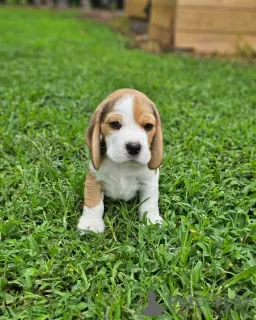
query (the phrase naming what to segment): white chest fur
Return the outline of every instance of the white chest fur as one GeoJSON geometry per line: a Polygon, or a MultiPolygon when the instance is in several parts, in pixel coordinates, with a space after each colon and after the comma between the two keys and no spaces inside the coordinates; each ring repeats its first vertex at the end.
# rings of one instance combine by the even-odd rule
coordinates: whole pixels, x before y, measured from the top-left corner
{"type": "Polygon", "coordinates": [[[109,177],[109,179],[103,183],[104,185],[105,195],[113,199],[121,199],[127,201],[133,198],[136,194],[139,189],[139,184],[135,177],[109,177]]]}
{"type": "Polygon", "coordinates": [[[140,189],[146,178],[156,173],[151,171],[146,166],[135,163],[117,164],[106,158],[101,165],[100,169],[96,172],[91,164],[89,169],[94,172],[98,180],[102,182],[104,187],[104,194],[109,197],[113,199],[119,199],[127,201],[133,198],[140,189]]]}

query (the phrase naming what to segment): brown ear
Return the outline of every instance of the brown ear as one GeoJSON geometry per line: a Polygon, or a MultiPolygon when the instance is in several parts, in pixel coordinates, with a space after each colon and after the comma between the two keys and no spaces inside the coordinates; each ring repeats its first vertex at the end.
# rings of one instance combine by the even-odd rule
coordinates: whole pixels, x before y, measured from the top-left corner
{"type": "Polygon", "coordinates": [[[162,133],[160,116],[158,111],[154,105],[153,107],[154,115],[156,119],[156,131],[155,133],[152,141],[150,151],[151,149],[151,158],[148,164],[148,168],[151,169],[156,169],[160,167],[162,161],[163,153],[163,142],[162,133]]]}
{"type": "Polygon", "coordinates": [[[100,137],[101,133],[100,131],[101,119],[102,113],[104,108],[104,104],[102,102],[97,108],[90,121],[89,124],[86,137],[86,142],[90,152],[93,166],[97,170],[99,169],[101,162],[101,149],[100,151],[101,145],[100,137]]]}
{"type": "Polygon", "coordinates": [[[89,150],[91,154],[92,164],[97,171],[100,167],[102,154],[106,147],[104,138],[101,141],[101,122],[106,115],[111,111],[117,101],[120,97],[123,90],[122,89],[116,91],[112,93],[100,103],[92,117],[89,123],[88,129],[87,131],[86,142],[88,146],[89,150]]]}

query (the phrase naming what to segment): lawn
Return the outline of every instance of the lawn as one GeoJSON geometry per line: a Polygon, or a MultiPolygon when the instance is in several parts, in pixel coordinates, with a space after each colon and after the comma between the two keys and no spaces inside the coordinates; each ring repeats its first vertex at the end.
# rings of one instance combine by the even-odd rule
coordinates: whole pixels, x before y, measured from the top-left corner
{"type": "Polygon", "coordinates": [[[143,311],[147,305],[149,292],[154,291],[158,302],[166,311],[156,319],[253,319],[256,315],[256,96],[256,65],[243,64],[168,54],[154,55],[126,47],[126,39],[100,23],[78,19],[75,11],[52,12],[43,10],[8,8],[1,7],[0,12],[0,219],[0,319],[144,319],[143,311]],[[162,228],[142,225],[137,216],[138,202],[106,202],[105,216],[106,232],[100,235],[88,234],[81,237],[75,228],[82,210],[83,184],[88,167],[89,155],[84,142],[84,134],[90,117],[97,106],[110,92],[123,87],[137,88],[147,94],[157,105],[162,117],[165,153],[160,173],[160,211],[166,222],[162,228]]]}

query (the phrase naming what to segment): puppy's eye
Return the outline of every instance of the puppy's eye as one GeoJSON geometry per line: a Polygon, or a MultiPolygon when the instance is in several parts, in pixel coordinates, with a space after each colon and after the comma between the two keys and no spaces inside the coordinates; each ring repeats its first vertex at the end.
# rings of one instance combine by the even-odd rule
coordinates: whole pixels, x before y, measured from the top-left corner
{"type": "Polygon", "coordinates": [[[152,130],[153,126],[153,124],[149,123],[148,123],[144,125],[144,129],[147,131],[148,131],[152,130]]]}
{"type": "Polygon", "coordinates": [[[123,126],[119,123],[121,122],[115,121],[109,123],[110,127],[114,129],[118,130],[123,126]]]}

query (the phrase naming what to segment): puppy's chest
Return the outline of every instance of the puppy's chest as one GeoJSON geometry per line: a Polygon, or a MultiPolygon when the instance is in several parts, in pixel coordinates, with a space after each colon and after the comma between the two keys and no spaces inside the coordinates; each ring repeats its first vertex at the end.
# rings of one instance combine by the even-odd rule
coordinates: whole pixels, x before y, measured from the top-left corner
{"type": "Polygon", "coordinates": [[[110,176],[106,177],[102,181],[104,187],[104,191],[105,195],[113,199],[121,199],[127,201],[131,199],[135,196],[139,189],[139,183],[136,178],[137,177],[131,176],[123,176],[117,175],[113,172],[110,176]]]}

